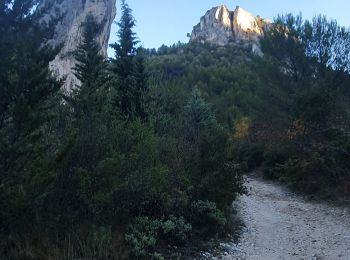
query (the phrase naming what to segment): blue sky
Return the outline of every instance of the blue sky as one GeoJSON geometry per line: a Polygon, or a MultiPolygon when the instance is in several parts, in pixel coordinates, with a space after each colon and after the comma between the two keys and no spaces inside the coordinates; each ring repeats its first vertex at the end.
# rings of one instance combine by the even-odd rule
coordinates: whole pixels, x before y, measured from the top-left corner
{"type": "MultiPolygon", "coordinates": [[[[317,14],[324,14],[329,18],[333,18],[337,20],[340,25],[350,27],[350,0],[286,0],[282,1],[276,0],[146,0],[127,0],[127,2],[133,10],[133,14],[138,23],[135,30],[143,46],[147,48],[157,48],[164,44],[169,45],[179,41],[184,42],[188,41],[186,35],[192,31],[192,27],[197,24],[206,11],[215,6],[223,4],[227,5],[231,11],[238,5],[255,15],[260,15],[260,16],[271,20],[279,14],[291,13],[296,14],[302,12],[304,18],[311,18],[317,14]]],[[[110,40],[111,43],[117,41],[116,35],[117,26],[113,25],[110,40]]],[[[120,8],[117,3],[117,15],[116,20],[120,20],[120,8]]],[[[110,49],[109,55],[113,55],[110,49]]]]}

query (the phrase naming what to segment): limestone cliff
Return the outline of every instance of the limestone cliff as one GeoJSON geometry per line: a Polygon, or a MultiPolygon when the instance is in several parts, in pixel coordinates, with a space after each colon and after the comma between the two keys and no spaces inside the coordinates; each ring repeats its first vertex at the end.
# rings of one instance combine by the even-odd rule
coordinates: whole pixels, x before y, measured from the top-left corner
{"type": "Polygon", "coordinates": [[[101,48],[100,53],[105,56],[107,56],[107,49],[111,26],[116,14],[116,0],[42,0],[37,10],[44,13],[43,20],[48,21],[53,17],[61,17],[60,21],[55,26],[55,32],[53,38],[48,40],[47,44],[54,46],[62,44],[62,48],[60,52],[50,64],[50,67],[54,74],[60,78],[65,77],[65,90],[70,91],[79,82],[72,72],[72,69],[75,64],[73,53],[82,40],[82,33],[83,29],[82,25],[85,21],[88,15],[92,15],[101,28],[96,38],[96,40],[101,48]]]}
{"type": "Polygon", "coordinates": [[[231,42],[237,42],[250,43],[253,47],[253,51],[259,52],[258,45],[257,47],[259,37],[262,36],[270,24],[268,20],[255,17],[250,13],[240,7],[236,7],[235,11],[231,11],[224,5],[215,7],[210,10],[200,19],[200,23],[193,28],[190,40],[209,43],[215,45],[223,46],[231,42]]]}

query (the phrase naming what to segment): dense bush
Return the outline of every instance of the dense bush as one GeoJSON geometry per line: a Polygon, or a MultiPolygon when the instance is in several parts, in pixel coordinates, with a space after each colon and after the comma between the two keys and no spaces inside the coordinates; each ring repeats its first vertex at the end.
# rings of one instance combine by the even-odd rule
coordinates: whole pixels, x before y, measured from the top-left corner
{"type": "Polygon", "coordinates": [[[130,251],[131,255],[138,257],[153,258],[162,257],[162,254],[171,255],[177,252],[177,247],[186,245],[191,237],[192,226],[182,217],[177,217],[170,215],[167,220],[165,218],[152,220],[147,217],[139,217],[133,220],[129,226],[125,238],[130,246],[130,251]]]}
{"type": "Polygon", "coordinates": [[[299,17],[288,16],[279,17],[271,30],[262,40],[262,46],[266,56],[262,62],[264,77],[268,79],[273,91],[279,95],[268,95],[262,96],[263,107],[271,107],[271,102],[274,106],[274,110],[266,110],[261,113],[261,117],[257,118],[259,127],[251,131],[251,136],[255,136],[255,140],[265,146],[263,170],[267,176],[279,179],[306,193],[315,194],[324,197],[342,197],[349,192],[343,189],[343,184],[350,180],[348,162],[350,158],[348,142],[349,126],[349,70],[349,50],[342,47],[350,41],[350,32],[344,28],[339,27],[335,21],[327,21],[323,16],[315,17],[312,22],[304,21],[299,17]],[[272,122],[264,121],[268,116],[273,118],[274,131],[269,128],[272,122]],[[264,140],[256,136],[270,136],[264,140]]]}
{"type": "Polygon", "coordinates": [[[227,220],[223,212],[218,209],[216,204],[212,202],[208,201],[196,201],[191,204],[192,213],[191,216],[194,225],[196,226],[205,227],[204,233],[208,235],[213,234],[219,234],[224,231],[225,225],[227,224],[227,220]]]}

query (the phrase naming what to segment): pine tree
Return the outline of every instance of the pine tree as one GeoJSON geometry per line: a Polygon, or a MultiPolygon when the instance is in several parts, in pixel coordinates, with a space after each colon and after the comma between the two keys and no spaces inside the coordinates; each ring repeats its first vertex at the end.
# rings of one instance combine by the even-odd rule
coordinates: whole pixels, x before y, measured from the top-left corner
{"type": "Polygon", "coordinates": [[[145,56],[142,48],[138,48],[137,53],[137,54],[134,59],[134,72],[135,86],[133,89],[133,97],[136,115],[142,119],[146,118],[147,116],[145,105],[146,101],[146,97],[148,92],[148,85],[147,81],[148,79],[145,66],[145,56]]]}
{"type": "Polygon", "coordinates": [[[119,43],[115,43],[110,46],[115,49],[116,53],[116,59],[121,58],[133,58],[136,54],[136,46],[139,42],[137,39],[135,32],[132,31],[135,26],[136,22],[132,15],[132,10],[124,0],[121,1],[122,12],[122,16],[120,22],[118,23],[119,29],[117,36],[120,38],[119,43]]]}
{"type": "Polygon", "coordinates": [[[104,137],[99,131],[105,127],[107,117],[105,109],[108,104],[108,92],[104,87],[104,83],[106,76],[104,73],[106,64],[103,57],[100,53],[100,49],[96,41],[96,36],[100,28],[92,16],[88,16],[83,25],[83,39],[74,54],[76,60],[76,64],[73,70],[80,83],[76,85],[71,94],[66,97],[68,109],[71,113],[71,121],[65,130],[71,136],[75,136],[71,151],[67,158],[68,162],[66,167],[74,171],[79,167],[91,169],[95,167],[100,155],[95,151],[100,144],[98,143],[99,137],[104,137]]]}
{"type": "MultiPolygon", "coordinates": [[[[99,54],[100,49],[95,39],[97,32],[98,34],[99,27],[92,16],[88,16],[84,24],[83,40],[74,54],[77,63],[73,69],[75,75],[81,83],[73,90],[72,99],[76,114],[86,114],[90,111],[97,108],[95,106],[102,106],[101,101],[98,96],[102,95],[101,88],[102,73],[105,65],[103,56],[99,54]]],[[[82,115],[78,115],[79,118],[82,115]]]]}
{"type": "Polygon", "coordinates": [[[111,45],[111,46],[115,51],[115,58],[113,61],[113,71],[117,78],[118,83],[116,84],[117,92],[116,105],[124,117],[133,118],[139,117],[144,118],[145,114],[143,106],[143,99],[144,95],[147,90],[146,75],[144,69],[144,63],[141,53],[140,48],[137,48],[138,42],[136,35],[133,31],[135,25],[135,21],[132,15],[132,11],[126,2],[122,0],[122,16],[118,25],[120,28],[118,32],[119,42],[111,45]]]}
{"type": "Polygon", "coordinates": [[[187,170],[193,184],[192,195],[195,200],[201,200],[215,202],[218,207],[223,210],[230,206],[235,196],[234,191],[239,193],[240,187],[239,180],[240,176],[237,175],[237,171],[231,161],[227,158],[228,136],[222,127],[217,121],[209,106],[202,97],[199,89],[194,89],[191,94],[185,107],[184,106],[183,124],[180,135],[183,141],[179,143],[183,145],[182,151],[184,151],[183,158],[187,170]]]}
{"type": "Polygon", "coordinates": [[[7,26],[1,26],[0,54],[1,52],[0,67],[0,156],[0,201],[2,210],[0,214],[2,226],[10,229],[23,220],[18,216],[26,216],[30,220],[31,213],[36,209],[34,205],[38,197],[45,195],[52,175],[51,169],[46,167],[50,156],[47,152],[48,145],[45,141],[45,128],[52,119],[52,109],[55,103],[55,98],[61,84],[53,78],[49,70],[49,63],[58,52],[48,47],[43,47],[45,29],[38,23],[32,10],[37,1],[7,1],[0,6],[0,19],[7,26]],[[11,2],[13,7],[7,6],[11,2]]]}
{"type": "Polygon", "coordinates": [[[98,77],[102,67],[103,61],[103,57],[99,53],[100,49],[95,39],[96,34],[98,33],[99,27],[94,20],[94,19],[91,15],[86,18],[84,25],[83,40],[75,53],[75,58],[77,62],[76,66],[74,67],[75,75],[80,81],[82,85],[87,86],[91,86],[95,81],[98,77]]]}

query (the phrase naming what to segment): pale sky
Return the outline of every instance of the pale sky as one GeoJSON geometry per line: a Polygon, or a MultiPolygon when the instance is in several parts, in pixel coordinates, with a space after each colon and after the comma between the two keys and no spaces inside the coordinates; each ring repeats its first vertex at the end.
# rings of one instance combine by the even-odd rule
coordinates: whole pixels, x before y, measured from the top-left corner
{"type": "MultiPolygon", "coordinates": [[[[144,48],[158,48],[163,44],[170,45],[179,41],[184,42],[188,42],[187,33],[191,32],[193,27],[199,22],[200,18],[208,10],[215,6],[225,4],[230,10],[234,10],[237,5],[250,12],[254,15],[259,15],[264,18],[268,18],[271,20],[279,14],[291,13],[296,14],[302,13],[304,18],[310,19],[317,14],[324,14],[329,18],[336,19],[341,26],[350,27],[350,0],[286,0],[282,1],[276,0],[170,0],[126,0],[132,10],[137,23],[135,30],[144,48]]],[[[116,34],[117,26],[113,24],[110,40],[111,43],[117,41],[116,34]]],[[[120,8],[117,3],[117,13],[116,21],[120,19],[120,8]]],[[[109,55],[114,55],[110,49],[109,55]]]]}

